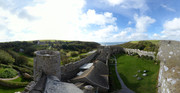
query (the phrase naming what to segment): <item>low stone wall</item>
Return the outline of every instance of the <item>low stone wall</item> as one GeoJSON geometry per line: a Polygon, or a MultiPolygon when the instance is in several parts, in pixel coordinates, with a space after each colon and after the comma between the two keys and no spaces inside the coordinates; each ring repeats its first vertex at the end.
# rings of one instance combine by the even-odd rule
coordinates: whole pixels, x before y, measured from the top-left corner
{"type": "Polygon", "coordinates": [[[124,48],[125,52],[126,53],[130,55],[130,54],[135,53],[136,53],[140,56],[143,56],[141,55],[146,56],[153,57],[154,60],[155,58],[155,52],[153,52],[143,51],[138,49],[134,49],[124,48]]]}
{"type": "Polygon", "coordinates": [[[180,93],[180,42],[176,41],[160,41],[160,46],[157,56],[160,61],[161,61],[160,66],[158,81],[158,93],[180,93]]]}
{"type": "Polygon", "coordinates": [[[76,75],[79,71],[79,66],[80,68],[83,64],[91,62],[91,60],[99,53],[96,52],[94,53],[89,56],[87,56],[87,57],[75,62],[72,62],[63,66],[61,66],[61,81],[65,81],[70,79],[76,76],[76,75]]]}

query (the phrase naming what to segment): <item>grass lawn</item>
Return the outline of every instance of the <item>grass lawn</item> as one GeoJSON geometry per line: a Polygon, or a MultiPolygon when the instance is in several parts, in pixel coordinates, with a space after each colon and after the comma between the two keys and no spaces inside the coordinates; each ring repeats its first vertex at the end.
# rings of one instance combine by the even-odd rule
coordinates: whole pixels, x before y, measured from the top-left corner
{"type": "Polygon", "coordinates": [[[25,89],[23,88],[13,88],[15,89],[4,87],[0,85],[0,93],[13,93],[19,91],[23,91],[25,89]]]}
{"type": "Polygon", "coordinates": [[[28,57],[28,64],[29,66],[33,66],[34,61],[33,58],[34,57],[28,57]]]}
{"type": "Polygon", "coordinates": [[[22,76],[18,77],[17,79],[11,80],[9,81],[20,82],[28,82],[28,81],[23,79],[22,76]]]}
{"type": "MultiPolygon", "coordinates": [[[[8,88],[0,85],[0,93],[13,93],[19,91],[23,91],[24,89],[24,87],[20,88],[8,88]]],[[[28,82],[24,80],[23,79],[22,77],[18,77],[18,78],[14,80],[10,80],[10,81],[17,82],[28,82]]]]}
{"type": "Polygon", "coordinates": [[[109,70],[110,76],[109,74],[110,84],[110,88],[109,92],[111,92],[116,91],[121,89],[121,84],[120,84],[115,71],[115,67],[113,58],[112,57],[109,61],[109,70]]]}
{"type": "Polygon", "coordinates": [[[137,93],[156,93],[157,91],[157,87],[156,89],[158,75],[159,67],[159,65],[154,64],[153,60],[149,60],[138,58],[134,56],[124,55],[116,55],[117,61],[117,65],[118,71],[125,84],[127,85],[127,87],[131,89],[137,93]],[[147,76],[142,76],[143,72],[143,70],[147,70],[147,76]],[[137,80],[137,77],[133,77],[133,75],[135,75],[138,74],[138,78],[139,77],[143,78],[141,80],[137,80]],[[138,70],[142,70],[141,71],[139,74],[138,70]]]}
{"type": "MultiPolygon", "coordinates": [[[[156,45],[159,43],[159,40],[146,40],[144,41],[149,41],[156,45]]],[[[132,41],[129,43],[138,43],[140,41],[132,41]]]]}

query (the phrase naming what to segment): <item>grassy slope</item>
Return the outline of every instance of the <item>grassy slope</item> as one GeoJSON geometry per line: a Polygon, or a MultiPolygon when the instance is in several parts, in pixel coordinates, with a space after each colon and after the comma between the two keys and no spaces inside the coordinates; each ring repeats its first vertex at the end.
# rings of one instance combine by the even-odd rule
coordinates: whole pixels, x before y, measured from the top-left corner
{"type": "Polygon", "coordinates": [[[118,69],[118,71],[125,84],[131,89],[137,93],[156,93],[157,88],[156,87],[157,83],[157,79],[158,75],[159,65],[155,65],[153,61],[152,60],[148,60],[142,59],[132,56],[124,55],[122,56],[116,55],[118,63],[117,67],[118,69]],[[142,76],[142,72],[140,73],[136,72],[139,70],[147,70],[148,72],[147,71],[148,76],[144,77],[142,76]],[[138,76],[142,78],[142,80],[138,81],[135,76],[134,78],[133,75],[135,75],[138,74],[138,76]]]}
{"type": "MultiPolygon", "coordinates": [[[[147,41],[153,42],[152,43],[157,45],[158,44],[160,40],[144,40],[147,41]]],[[[136,43],[136,44],[140,41],[130,41],[130,43],[136,43]]]]}

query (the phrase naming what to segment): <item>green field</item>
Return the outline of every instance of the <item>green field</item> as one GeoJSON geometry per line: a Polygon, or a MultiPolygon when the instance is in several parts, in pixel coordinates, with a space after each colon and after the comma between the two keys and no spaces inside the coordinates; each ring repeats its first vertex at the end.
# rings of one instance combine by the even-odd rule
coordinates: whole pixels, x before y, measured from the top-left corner
{"type": "MultiPolygon", "coordinates": [[[[23,88],[10,88],[4,87],[0,85],[0,93],[13,93],[19,91],[23,91],[25,89],[23,88]]],[[[23,82],[25,81],[21,78],[23,77],[18,77],[18,78],[14,80],[10,80],[10,81],[19,82],[23,82]]]]}
{"type": "Polygon", "coordinates": [[[158,74],[159,68],[159,64],[155,64],[153,60],[148,60],[140,58],[134,56],[124,55],[116,55],[117,61],[117,65],[118,71],[120,75],[124,82],[127,86],[129,88],[137,93],[156,93],[157,91],[157,87],[156,89],[158,74]],[[142,76],[143,72],[143,70],[147,70],[147,76],[142,76]],[[142,78],[141,80],[137,80],[137,79],[138,78],[133,76],[137,74],[139,78],[140,77],[142,78]],[[142,70],[141,71],[139,74],[138,70],[142,70]]]}
{"type": "Polygon", "coordinates": [[[0,93],[12,93],[20,91],[23,91],[25,89],[23,88],[18,88],[12,89],[11,87],[11,89],[6,87],[0,86],[0,93]]]}

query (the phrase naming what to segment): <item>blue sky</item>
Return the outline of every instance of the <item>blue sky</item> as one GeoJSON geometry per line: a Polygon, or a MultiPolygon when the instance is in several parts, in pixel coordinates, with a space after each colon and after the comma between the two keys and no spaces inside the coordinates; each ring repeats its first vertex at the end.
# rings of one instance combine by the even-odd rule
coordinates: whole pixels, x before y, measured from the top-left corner
{"type": "Polygon", "coordinates": [[[138,40],[180,40],[180,1],[178,0],[0,0],[0,42],[22,40],[20,41],[29,40],[49,39],[64,40],[76,40],[85,41],[108,42],[120,42],[138,40]]]}

